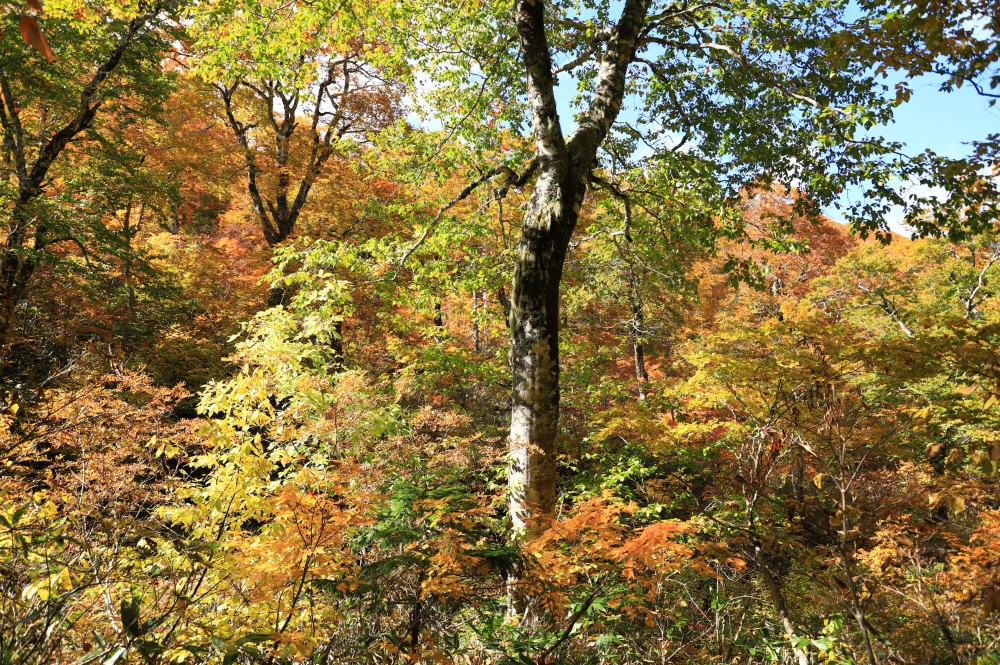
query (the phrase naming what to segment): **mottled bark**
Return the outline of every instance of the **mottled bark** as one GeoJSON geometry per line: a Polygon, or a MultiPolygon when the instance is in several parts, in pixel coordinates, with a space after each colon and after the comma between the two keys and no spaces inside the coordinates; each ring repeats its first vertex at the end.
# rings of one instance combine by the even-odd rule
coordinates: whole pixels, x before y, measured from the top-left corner
{"type": "Polygon", "coordinates": [[[510,317],[511,344],[510,359],[513,378],[509,481],[511,522],[515,532],[531,538],[544,528],[543,520],[554,514],[556,495],[556,440],[559,412],[559,287],[567,243],[554,230],[561,225],[572,229],[576,222],[576,212],[566,210],[561,201],[561,192],[551,192],[559,186],[540,179],[526,217],[515,268],[510,317]]]}
{"type": "Polygon", "coordinates": [[[544,3],[540,0],[517,0],[515,18],[520,39],[535,141],[539,177],[527,206],[515,266],[509,318],[511,337],[510,364],[513,378],[509,478],[509,513],[515,537],[534,539],[544,527],[545,521],[554,515],[556,500],[556,440],[559,416],[559,287],[569,241],[575,228],[599,148],[621,108],[628,64],[634,59],[638,36],[648,10],[649,0],[626,0],[619,23],[612,29],[600,63],[590,108],[580,117],[577,130],[568,141],[563,137],[554,92],[552,62],[546,37],[544,3]]]}

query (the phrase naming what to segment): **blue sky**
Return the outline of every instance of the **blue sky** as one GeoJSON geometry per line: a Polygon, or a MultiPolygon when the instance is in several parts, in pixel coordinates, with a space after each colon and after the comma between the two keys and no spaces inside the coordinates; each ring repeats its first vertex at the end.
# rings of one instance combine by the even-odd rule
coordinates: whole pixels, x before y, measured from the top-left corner
{"type": "MultiPolygon", "coordinates": [[[[909,102],[897,108],[895,123],[876,130],[888,138],[906,143],[906,154],[915,154],[928,149],[948,157],[958,158],[968,154],[969,149],[966,143],[981,139],[991,133],[1000,132],[1000,106],[988,107],[988,100],[977,95],[970,85],[948,93],[939,91],[941,78],[928,76],[913,80],[910,84],[914,92],[909,102]]],[[[890,218],[890,225],[897,233],[906,231],[899,221],[903,214],[897,210],[890,218]]],[[[834,219],[839,218],[836,208],[827,210],[827,214],[834,219]]]]}
{"type": "Polygon", "coordinates": [[[910,83],[915,92],[909,103],[897,109],[895,124],[884,128],[884,136],[907,143],[910,151],[920,151],[930,149],[950,157],[960,157],[968,153],[965,142],[984,138],[988,133],[1000,131],[1000,105],[989,109],[987,99],[978,96],[970,85],[947,94],[938,90],[940,79],[925,77],[910,83]]]}
{"type": "MultiPolygon", "coordinates": [[[[913,92],[909,102],[897,108],[895,122],[890,125],[873,129],[871,133],[879,133],[890,139],[905,143],[905,153],[913,155],[928,149],[948,157],[959,158],[969,153],[968,142],[982,139],[990,133],[1000,132],[1000,104],[990,109],[987,99],[977,95],[970,85],[951,92],[940,92],[941,77],[925,76],[909,81],[913,92]]],[[[557,82],[557,97],[564,133],[571,134],[574,128],[573,115],[569,102],[577,88],[573,77],[562,75],[557,82]]],[[[889,217],[890,229],[908,236],[908,230],[901,224],[902,210],[895,210],[889,217]]],[[[837,206],[824,210],[828,216],[837,221],[842,219],[837,206]]],[[[862,192],[847,192],[844,200],[858,197],[862,192]]],[[[895,80],[891,79],[886,82],[891,90],[895,80]]]]}

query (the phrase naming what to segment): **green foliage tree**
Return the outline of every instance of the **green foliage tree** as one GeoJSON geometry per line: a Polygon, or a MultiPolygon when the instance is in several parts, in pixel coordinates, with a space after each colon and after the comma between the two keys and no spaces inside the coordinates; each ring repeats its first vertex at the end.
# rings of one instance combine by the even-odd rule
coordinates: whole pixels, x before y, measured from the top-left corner
{"type": "Polygon", "coordinates": [[[375,133],[396,122],[400,116],[401,78],[405,73],[404,61],[380,35],[380,12],[377,5],[363,5],[350,12],[339,3],[323,2],[306,5],[280,3],[247,3],[226,1],[203,4],[193,13],[197,72],[212,84],[223,104],[225,119],[243,152],[248,191],[268,245],[278,244],[291,234],[312,189],[328,160],[338,151],[345,151],[350,144],[369,142],[375,133]]]}
{"type": "MultiPolygon", "coordinates": [[[[908,100],[917,81],[929,79],[943,92],[951,92],[968,85],[991,108],[1000,98],[1000,9],[995,1],[961,0],[940,3],[921,1],[915,3],[887,2],[863,2],[858,5],[865,19],[836,37],[842,54],[848,58],[858,57],[876,63],[875,70],[885,76],[891,73],[902,74],[903,80],[896,83],[897,99],[908,100]]],[[[997,183],[997,164],[1000,160],[1000,132],[992,132],[969,142],[969,154],[956,158],[926,152],[913,158],[919,168],[910,175],[912,184],[920,184],[935,194],[910,194],[907,222],[922,235],[939,235],[947,233],[955,240],[990,229],[1000,210],[1000,190],[997,183]]]]}
{"type": "MultiPolygon", "coordinates": [[[[896,196],[884,186],[897,163],[894,145],[880,140],[861,140],[860,132],[890,118],[893,100],[885,100],[863,61],[834,63],[826,55],[831,36],[847,19],[845,2],[786,2],[771,6],[748,3],[719,8],[636,1],[622,5],[525,2],[511,9],[499,2],[468,7],[434,6],[417,25],[418,61],[436,83],[424,97],[485,162],[477,184],[495,177],[522,184],[534,178],[516,257],[510,311],[512,388],[510,514],[516,532],[535,533],[555,511],[559,384],[559,292],[566,254],[590,187],[610,174],[613,187],[654,168],[662,173],[659,194],[669,198],[672,188],[694,188],[711,213],[698,221],[734,237],[742,234],[734,203],[745,189],[779,184],[802,191],[795,208],[814,213],[848,186],[863,182],[885,196],[896,196]],[[498,127],[534,144],[534,154],[526,166],[513,167],[504,162],[514,156],[498,127]],[[558,80],[561,76],[577,87],[572,118],[561,108],[558,80]],[[490,170],[491,159],[502,163],[490,170]]],[[[870,203],[855,212],[856,225],[882,231],[881,203],[870,203]]]]}
{"type": "Polygon", "coordinates": [[[169,3],[137,4],[109,11],[86,5],[52,5],[45,22],[48,36],[56,45],[57,58],[49,63],[40,62],[39,54],[15,36],[14,15],[4,14],[3,47],[0,82],[4,175],[0,196],[4,202],[6,237],[0,267],[0,342],[6,343],[18,306],[37,267],[61,244],[69,242],[84,246],[76,222],[79,215],[72,209],[72,194],[60,186],[58,167],[73,143],[103,125],[112,133],[140,114],[155,112],[167,89],[161,63],[173,39],[175,7],[169,3]]]}

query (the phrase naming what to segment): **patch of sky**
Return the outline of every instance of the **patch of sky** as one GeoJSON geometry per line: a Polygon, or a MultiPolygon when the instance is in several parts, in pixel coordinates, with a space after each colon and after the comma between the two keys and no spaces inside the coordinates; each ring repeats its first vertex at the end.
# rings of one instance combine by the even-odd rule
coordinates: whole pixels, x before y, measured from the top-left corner
{"type": "MultiPolygon", "coordinates": [[[[985,139],[988,134],[1000,131],[1000,107],[989,107],[988,100],[977,94],[970,85],[948,92],[940,90],[944,77],[928,75],[910,81],[909,85],[913,91],[910,100],[896,109],[893,123],[872,129],[871,133],[902,143],[906,154],[913,155],[929,150],[949,158],[960,158],[970,154],[969,142],[985,139]]],[[[839,204],[830,207],[824,212],[837,221],[841,210],[865,194],[862,190],[845,191],[839,204]]],[[[892,231],[908,236],[913,232],[903,224],[903,209],[893,208],[887,220],[892,231]]],[[[922,185],[902,182],[899,187],[913,196],[935,193],[922,185]]],[[[899,77],[887,81],[891,90],[894,83],[903,79],[899,77]]]]}

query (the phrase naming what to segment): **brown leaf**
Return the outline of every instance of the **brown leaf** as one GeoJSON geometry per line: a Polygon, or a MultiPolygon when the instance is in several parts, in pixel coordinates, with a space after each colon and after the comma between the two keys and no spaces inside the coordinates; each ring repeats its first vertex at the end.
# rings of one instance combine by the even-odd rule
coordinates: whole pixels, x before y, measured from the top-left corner
{"type": "Polygon", "coordinates": [[[927,444],[926,451],[929,457],[933,458],[936,457],[942,453],[944,447],[943,444],[937,443],[927,444]]]}
{"type": "Polygon", "coordinates": [[[27,4],[32,8],[38,12],[42,12],[42,6],[39,0],[27,0],[27,4]]]}
{"type": "Polygon", "coordinates": [[[989,448],[989,456],[990,460],[995,461],[1000,461],[1000,443],[993,443],[989,448]]]}
{"type": "Polygon", "coordinates": [[[53,60],[53,54],[47,43],[47,42],[36,21],[31,17],[27,15],[22,15],[20,19],[20,28],[21,34],[26,43],[33,47],[40,53],[50,62],[53,60]]]}

